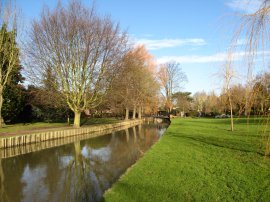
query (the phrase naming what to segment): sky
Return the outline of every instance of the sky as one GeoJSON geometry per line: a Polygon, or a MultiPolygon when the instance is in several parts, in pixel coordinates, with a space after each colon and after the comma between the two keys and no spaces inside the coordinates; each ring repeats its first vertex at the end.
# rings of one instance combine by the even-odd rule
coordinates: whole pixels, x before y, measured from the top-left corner
{"type": "MultiPolygon", "coordinates": [[[[113,21],[118,22],[123,30],[127,30],[132,41],[136,44],[144,44],[152,55],[154,55],[158,64],[174,61],[178,62],[188,78],[188,82],[183,86],[182,90],[194,93],[200,91],[210,92],[211,91],[220,92],[222,84],[219,74],[224,63],[227,51],[232,39],[235,30],[239,24],[239,14],[244,14],[252,12],[258,9],[262,0],[192,0],[194,1],[182,0],[96,0],[95,5],[100,15],[109,15],[113,21]]],[[[57,4],[57,0],[16,0],[17,6],[20,11],[21,18],[25,27],[29,27],[33,19],[38,19],[44,5],[53,8],[57,4]]],[[[90,6],[93,2],[90,0],[83,0],[84,4],[90,6]]],[[[62,0],[63,4],[67,4],[68,0],[62,0]]],[[[240,39],[239,46],[245,41],[240,39]]]]}

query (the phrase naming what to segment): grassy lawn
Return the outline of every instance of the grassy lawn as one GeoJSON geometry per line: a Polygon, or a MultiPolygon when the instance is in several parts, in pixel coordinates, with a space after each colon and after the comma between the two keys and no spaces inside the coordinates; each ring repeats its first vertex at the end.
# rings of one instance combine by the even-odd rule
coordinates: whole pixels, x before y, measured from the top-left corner
{"type": "Polygon", "coordinates": [[[88,119],[83,119],[81,120],[81,124],[82,126],[89,125],[104,124],[112,124],[117,123],[121,121],[120,119],[112,118],[86,118],[88,119]]]}
{"type": "MultiPolygon", "coordinates": [[[[0,136],[1,138],[1,133],[3,134],[12,133],[35,130],[48,129],[62,127],[68,127],[67,123],[53,123],[41,122],[38,122],[34,123],[29,123],[25,124],[19,123],[21,124],[16,124],[6,125],[2,127],[4,128],[0,128],[0,136]]],[[[82,126],[86,126],[100,124],[110,124],[119,122],[120,120],[113,118],[89,118],[87,119],[83,119],[81,120],[81,124],[82,126]]]]}
{"type": "Polygon", "coordinates": [[[107,192],[104,196],[105,201],[176,201],[270,201],[270,159],[265,157],[264,154],[261,131],[265,128],[261,124],[262,120],[258,119],[250,119],[248,126],[246,119],[236,119],[234,132],[229,131],[229,119],[173,119],[172,123],[160,141],[156,144],[107,192]]]}
{"type": "Polygon", "coordinates": [[[37,122],[35,123],[30,123],[24,124],[20,123],[18,124],[14,124],[6,125],[1,128],[0,129],[0,136],[1,134],[2,133],[10,133],[24,131],[35,130],[40,129],[44,129],[58,127],[63,127],[68,125],[65,123],[49,123],[41,122],[37,122]]]}

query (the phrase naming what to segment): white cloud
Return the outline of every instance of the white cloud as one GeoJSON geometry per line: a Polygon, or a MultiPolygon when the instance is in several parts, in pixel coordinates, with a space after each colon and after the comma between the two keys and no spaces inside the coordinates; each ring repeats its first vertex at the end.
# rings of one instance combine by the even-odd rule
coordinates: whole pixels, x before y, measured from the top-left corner
{"type": "Polygon", "coordinates": [[[188,39],[161,39],[157,40],[149,39],[135,39],[135,44],[138,45],[144,45],[150,50],[156,50],[160,49],[177,47],[184,46],[201,46],[206,45],[206,43],[204,39],[198,38],[192,38],[188,39]]]}
{"type": "Polygon", "coordinates": [[[248,40],[243,38],[244,39],[238,39],[235,45],[237,46],[241,46],[246,45],[248,44],[248,40]]]}
{"type": "MultiPolygon", "coordinates": [[[[196,55],[176,56],[164,56],[157,59],[157,63],[161,64],[164,63],[168,62],[173,61],[183,64],[192,63],[206,63],[221,62],[225,62],[228,58],[228,53],[227,53],[221,52],[223,53],[218,53],[210,55],[196,55]]],[[[246,52],[237,52],[233,54],[233,56],[232,60],[234,61],[238,61],[244,58],[247,54],[246,52]]],[[[257,56],[270,56],[270,51],[264,51],[266,52],[259,51],[261,52],[257,52],[257,56]]]]}
{"type": "Polygon", "coordinates": [[[246,13],[252,13],[258,10],[261,6],[263,2],[263,0],[231,0],[225,4],[234,10],[246,13]]]}
{"type": "Polygon", "coordinates": [[[227,54],[222,53],[218,53],[213,55],[208,55],[202,56],[196,55],[178,56],[164,56],[157,59],[157,61],[159,64],[164,63],[171,61],[174,61],[180,63],[205,63],[218,62],[225,61],[226,55],[227,54]]]}

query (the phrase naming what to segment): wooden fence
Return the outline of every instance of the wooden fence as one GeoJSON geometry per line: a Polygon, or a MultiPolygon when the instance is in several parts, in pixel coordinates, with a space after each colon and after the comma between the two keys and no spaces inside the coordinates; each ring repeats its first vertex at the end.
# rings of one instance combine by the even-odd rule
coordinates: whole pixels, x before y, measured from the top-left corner
{"type": "MultiPolygon", "coordinates": [[[[94,132],[100,132],[105,131],[109,129],[112,129],[127,126],[131,126],[139,124],[144,120],[131,120],[129,121],[125,121],[113,124],[108,124],[92,126],[87,127],[75,128],[66,129],[58,130],[56,129],[52,131],[46,131],[38,133],[34,133],[21,135],[9,137],[0,137],[0,149],[4,149],[12,147],[28,145],[28,144],[44,142],[51,140],[65,139],[69,138],[70,137],[78,136],[83,134],[87,134],[86,138],[94,137],[98,134],[94,132]]],[[[65,140],[61,141],[65,142],[65,140]]]]}

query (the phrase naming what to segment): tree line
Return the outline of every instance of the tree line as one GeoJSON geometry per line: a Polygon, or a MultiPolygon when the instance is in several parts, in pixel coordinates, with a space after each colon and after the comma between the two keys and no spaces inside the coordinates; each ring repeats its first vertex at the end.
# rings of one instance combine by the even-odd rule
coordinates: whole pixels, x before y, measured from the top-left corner
{"type": "Polygon", "coordinates": [[[223,117],[230,117],[232,112],[233,116],[241,117],[258,116],[268,116],[270,112],[270,74],[267,72],[257,74],[252,83],[251,91],[249,84],[237,84],[231,85],[229,89],[222,89],[219,95],[213,91],[208,93],[204,91],[197,92],[192,95],[192,92],[187,92],[174,90],[169,98],[163,98],[163,103],[164,103],[160,109],[167,111],[170,109],[172,114],[177,115],[183,116],[198,117],[218,117],[223,114],[227,116],[223,117]],[[228,92],[230,93],[230,99],[229,101],[228,92]]]}
{"type": "Polygon", "coordinates": [[[213,92],[208,93],[202,92],[198,92],[194,94],[193,99],[193,105],[197,111],[201,113],[204,116],[212,117],[221,114],[225,114],[230,115],[232,108],[232,114],[239,117],[243,116],[247,117],[251,115],[260,116],[265,116],[269,115],[270,109],[270,74],[266,72],[258,74],[254,79],[250,91],[248,84],[245,85],[241,84],[236,84],[232,85],[228,90],[222,90],[219,96],[213,92]],[[231,102],[229,99],[228,94],[229,90],[231,102]]]}
{"type": "MultiPolygon", "coordinates": [[[[89,8],[84,6],[80,1],[70,1],[67,6],[63,6],[60,1],[54,10],[44,7],[39,19],[33,21],[24,44],[20,48],[17,42],[17,17],[15,12],[1,4],[0,9],[0,101],[0,109],[1,123],[29,122],[33,120],[43,121],[74,120],[73,127],[79,127],[81,122],[81,116],[87,116],[95,114],[101,116],[105,113],[115,116],[121,116],[125,119],[140,117],[144,114],[151,115],[160,110],[173,114],[179,113],[183,115],[199,116],[214,116],[218,114],[242,115],[259,114],[267,115],[269,107],[269,86],[268,81],[269,75],[265,73],[260,75],[245,85],[232,85],[231,80],[233,76],[232,65],[228,59],[224,73],[224,88],[219,96],[214,93],[198,92],[192,96],[190,92],[183,92],[182,88],[187,79],[179,64],[173,61],[165,64],[158,65],[153,57],[144,46],[135,46],[131,43],[127,32],[123,31],[118,23],[113,22],[109,17],[99,15],[94,7],[89,8]],[[24,56],[23,61],[19,61],[22,54],[24,56]]],[[[267,12],[268,4],[263,4],[261,11],[247,16],[247,20],[257,19],[257,15],[267,12]]],[[[255,34],[249,37],[260,37],[255,34]]]]}
{"type": "MultiPolygon", "coordinates": [[[[158,110],[160,97],[159,93],[160,87],[165,85],[164,80],[171,81],[167,78],[166,69],[170,71],[170,64],[165,64],[159,69],[154,57],[150,54],[144,46],[136,46],[130,42],[127,32],[123,31],[118,23],[114,23],[109,17],[98,15],[95,7],[87,8],[79,1],[70,1],[68,5],[64,6],[59,2],[55,9],[44,8],[39,18],[33,21],[23,48],[19,48],[17,41],[16,16],[13,12],[7,12],[5,5],[0,7],[1,14],[0,51],[1,70],[0,75],[0,115],[3,119],[1,123],[31,122],[32,120],[39,121],[58,121],[73,118],[73,127],[80,127],[81,116],[106,113],[116,116],[123,116],[126,120],[130,118],[141,118],[143,114],[153,114],[158,110]],[[24,61],[20,61],[20,55],[24,55],[24,61]]],[[[167,104],[172,93],[168,93],[167,104]]],[[[170,63],[179,67],[179,64],[170,63]]]]}

